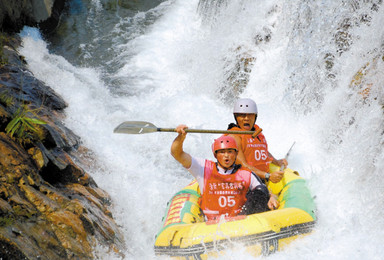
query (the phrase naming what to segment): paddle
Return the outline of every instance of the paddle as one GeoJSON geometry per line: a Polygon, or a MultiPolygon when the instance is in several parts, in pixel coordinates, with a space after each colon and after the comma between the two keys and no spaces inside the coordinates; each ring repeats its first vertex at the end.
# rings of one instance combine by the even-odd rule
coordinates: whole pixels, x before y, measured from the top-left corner
{"type": "MultiPolygon", "coordinates": [[[[288,158],[293,147],[295,143],[295,140],[294,142],[288,151],[284,158],[284,159],[288,160],[288,158]]],[[[281,181],[283,185],[284,188],[286,184],[285,178],[284,176],[281,181]]],[[[285,166],[284,164],[280,167],[280,171],[284,171],[285,170],[285,166]]],[[[298,175],[299,174],[295,171],[294,173],[298,175]]]]}
{"type": "MultiPolygon", "coordinates": [[[[287,160],[288,160],[288,158],[292,149],[295,144],[295,142],[294,142],[288,151],[285,157],[283,158],[287,160]]],[[[285,168],[285,165],[282,165],[280,169],[282,172],[285,168]]]]}
{"type": "MultiPolygon", "coordinates": [[[[122,123],[114,129],[114,133],[133,134],[141,134],[157,132],[176,132],[176,128],[158,128],[153,124],[149,122],[141,121],[127,121],[122,123]]],[[[204,133],[227,134],[249,134],[255,137],[260,133],[261,133],[262,129],[260,128],[256,131],[238,131],[220,130],[216,130],[194,129],[186,129],[185,131],[189,133],[204,133]]]]}

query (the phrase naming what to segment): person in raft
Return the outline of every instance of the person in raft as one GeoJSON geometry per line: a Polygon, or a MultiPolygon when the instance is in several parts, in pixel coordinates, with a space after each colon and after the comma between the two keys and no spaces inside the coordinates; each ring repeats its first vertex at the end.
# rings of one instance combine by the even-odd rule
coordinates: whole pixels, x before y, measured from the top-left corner
{"type": "MultiPolygon", "coordinates": [[[[283,178],[284,172],[280,171],[270,172],[269,165],[271,162],[279,166],[287,166],[288,164],[287,159],[282,159],[278,160],[273,157],[271,153],[269,153],[266,139],[264,135],[261,133],[254,138],[250,135],[231,135],[236,141],[239,150],[236,162],[242,165],[258,175],[261,178],[267,182],[270,181],[274,183],[278,182],[283,178]]],[[[233,112],[236,124],[232,123],[228,124],[228,130],[245,131],[255,131],[259,129],[259,125],[255,124],[258,113],[257,105],[252,99],[246,98],[242,98],[237,101],[234,106],[233,112]]]]}
{"type": "Polygon", "coordinates": [[[174,158],[187,169],[195,178],[199,184],[201,196],[200,203],[201,208],[207,220],[216,220],[222,217],[233,217],[242,214],[251,214],[265,211],[269,209],[274,209],[278,207],[279,203],[274,196],[270,194],[267,188],[258,176],[247,169],[235,163],[238,152],[236,141],[230,136],[222,136],[215,140],[212,146],[212,150],[217,162],[195,158],[183,150],[183,144],[187,134],[184,130],[188,128],[186,125],[180,125],[175,129],[178,134],[171,146],[171,153],[174,158]],[[253,198],[249,201],[247,198],[253,198]]]}

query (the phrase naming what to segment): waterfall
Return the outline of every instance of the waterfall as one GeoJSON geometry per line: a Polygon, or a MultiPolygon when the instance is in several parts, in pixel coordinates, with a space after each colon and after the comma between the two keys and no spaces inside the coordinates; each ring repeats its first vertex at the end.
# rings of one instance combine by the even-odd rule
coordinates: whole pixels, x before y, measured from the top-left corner
{"type": "MultiPolygon", "coordinates": [[[[383,254],[384,229],[384,187],[381,170],[384,166],[384,119],[383,115],[384,93],[384,10],[381,1],[315,1],[297,0],[283,1],[271,0],[251,1],[247,0],[217,1],[178,0],[158,1],[158,4],[134,9],[111,0],[84,1],[82,12],[69,13],[63,20],[57,33],[46,38],[32,36],[34,29],[26,28],[23,34],[23,46],[20,50],[35,76],[50,86],[68,102],[65,124],[80,137],[94,159],[87,169],[99,185],[111,195],[114,202],[113,215],[121,226],[126,239],[128,259],[153,259],[154,236],[161,227],[161,219],[169,198],[193,179],[170,155],[170,145],[176,135],[172,133],[157,133],[142,135],[123,135],[113,134],[114,127],[126,120],[149,121],[160,127],[175,127],[182,122],[192,128],[225,129],[232,120],[232,103],[239,97],[254,98],[259,108],[258,123],[267,139],[271,153],[277,158],[282,158],[295,140],[296,144],[289,159],[289,167],[296,170],[307,180],[318,207],[318,222],[313,234],[294,242],[288,249],[270,256],[269,259],[380,259],[383,254]]],[[[211,134],[189,134],[184,146],[185,150],[194,156],[213,159],[209,145],[216,136],[211,134]]],[[[242,256],[229,251],[222,259],[251,259],[245,251],[242,256]]],[[[102,254],[99,258],[114,258],[102,254]]]]}

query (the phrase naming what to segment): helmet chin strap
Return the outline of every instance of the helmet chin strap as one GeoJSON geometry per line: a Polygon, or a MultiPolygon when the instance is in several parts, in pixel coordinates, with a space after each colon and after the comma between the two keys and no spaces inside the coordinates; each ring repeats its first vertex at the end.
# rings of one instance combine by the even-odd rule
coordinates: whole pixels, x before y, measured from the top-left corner
{"type": "Polygon", "coordinates": [[[217,163],[217,168],[219,166],[223,169],[224,169],[225,174],[228,170],[232,169],[235,164],[235,163],[231,165],[231,166],[227,168],[228,167],[225,167],[218,162],[217,163]]]}

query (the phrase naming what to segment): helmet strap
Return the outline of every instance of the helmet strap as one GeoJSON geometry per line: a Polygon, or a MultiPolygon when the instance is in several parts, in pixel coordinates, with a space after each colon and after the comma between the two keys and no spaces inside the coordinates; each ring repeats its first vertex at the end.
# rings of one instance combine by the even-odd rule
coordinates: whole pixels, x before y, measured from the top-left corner
{"type": "MultiPolygon", "coordinates": [[[[217,161],[216,164],[217,169],[219,172],[218,167],[219,166],[225,170],[226,171],[231,169],[235,167],[237,165],[234,163],[229,167],[228,168],[223,166],[217,161]]],[[[236,171],[231,172],[233,173],[236,171]]]]}

